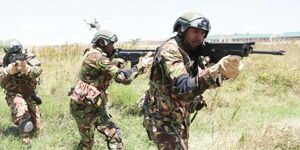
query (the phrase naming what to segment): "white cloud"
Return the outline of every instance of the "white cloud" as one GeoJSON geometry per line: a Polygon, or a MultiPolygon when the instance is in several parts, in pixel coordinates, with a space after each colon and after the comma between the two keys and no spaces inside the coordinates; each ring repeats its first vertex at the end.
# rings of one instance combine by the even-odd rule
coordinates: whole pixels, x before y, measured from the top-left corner
{"type": "Polygon", "coordinates": [[[50,32],[55,31],[55,28],[47,24],[43,24],[31,23],[24,23],[26,24],[21,24],[20,27],[21,31],[22,30],[33,32],[50,32]]]}

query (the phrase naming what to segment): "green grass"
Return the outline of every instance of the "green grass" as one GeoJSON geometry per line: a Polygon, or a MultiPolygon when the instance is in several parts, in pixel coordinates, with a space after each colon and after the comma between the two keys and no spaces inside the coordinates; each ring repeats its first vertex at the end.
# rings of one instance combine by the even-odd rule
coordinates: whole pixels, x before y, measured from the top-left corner
{"type": "MultiPolygon", "coordinates": [[[[253,149],[300,150],[300,69],[299,65],[300,57],[300,45],[293,42],[291,43],[259,44],[254,48],[258,49],[283,49],[287,51],[285,56],[255,55],[242,59],[245,66],[240,75],[235,79],[231,79],[225,82],[221,88],[207,90],[204,95],[205,99],[208,103],[208,107],[200,111],[191,126],[189,145],[191,150],[216,150],[223,149],[227,150],[246,149],[244,150],[253,149]]],[[[10,120],[10,112],[5,101],[3,92],[0,93],[1,100],[0,103],[0,150],[5,149],[10,149],[17,150],[21,149],[46,150],[66,150],[73,149],[77,144],[80,137],[75,123],[69,112],[69,99],[67,95],[68,90],[75,82],[75,75],[80,64],[80,56],[85,46],[77,45],[64,45],[57,47],[50,47],[34,48],[30,50],[37,54],[42,63],[44,71],[41,77],[41,82],[38,88],[39,95],[43,98],[43,104],[41,105],[42,117],[42,128],[40,136],[33,139],[31,147],[23,145],[18,138],[16,130],[10,120]]],[[[113,82],[112,86],[108,88],[109,96],[109,108],[115,123],[122,128],[124,135],[125,150],[133,150],[156,149],[153,143],[147,139],[147,135],[142,125],[142,118],[137,115],[139,110],[136,106],[136,102],[147,88],[148,78],[149,74],[140,75],[131,85],[124,85],[113,82]]],[[[106,144],[103,136],[97,133],[96,135],[94,149],[106,149],[106,144]]]]}

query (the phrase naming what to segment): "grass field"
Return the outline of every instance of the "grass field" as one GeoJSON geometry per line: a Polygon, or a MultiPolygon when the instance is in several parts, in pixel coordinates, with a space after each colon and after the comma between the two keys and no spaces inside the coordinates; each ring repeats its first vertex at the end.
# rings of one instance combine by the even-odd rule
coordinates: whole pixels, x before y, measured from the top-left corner
{"type": "MultiPolygon", "coordinates": [[[[191,150],[232,150],[241,149],[246,150],[253,149],[300,150],[300,47],[299,43],[292,42],[287,43],[257,44],[254,49],[268,50],[275,49],[283,49],[287,51],[285,56],[257,55],[252,55],[242,60],[245,66],[240,75],[235,79],[231,79],[227,81],[219,88],[205,91],[204,97],[208,104],[207,108],[200,111],[191,126],[189,145],[191,150]]],[[[46,46],[41,49],[35,48],[29,49],[37,54],[38,58],[42,62],[43,72],[38,90],[39,95],[43,98],[43,104],[41,105],[42,117],[42,128],[40,136],[33,139],[31,146],[23,145],[18,137],[16,130],[10,120],[10,112],[4,99],[4,93],[0,92],[0,150],[20,150],[24,149],[43,150],[69,150],[74,148],[77,144],[80,137],[75,123],[69,112],[69,99],[67,95],[68,90],[75,83],[75,75],[80,64],[80,59],[84,46],[78,45],[64,45],[56,47],[46,46]]],[[[125,86],[114,82],[108,91],[110,100],[109,107],[115,123],[122,128],[124,135],[125,150],[151,150],[156,148],[147,138],[146,132],[142,126],[142,118],[137,115],[136,101],[148,87],[148,74],[141,75],[130,85],[125,86]]],[[[106,149],[106,144],[102,135],[96,134],[94,149],[106,149]]]]}

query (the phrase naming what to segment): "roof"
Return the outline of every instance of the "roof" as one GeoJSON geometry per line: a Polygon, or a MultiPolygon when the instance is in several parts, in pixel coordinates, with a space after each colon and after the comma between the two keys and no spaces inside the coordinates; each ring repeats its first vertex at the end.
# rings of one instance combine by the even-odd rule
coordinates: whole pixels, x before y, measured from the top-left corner
{"type": "Polygon", "coordinates": [[[216,40],[224,38],[239,39],[243,39],[258,38],[262,38],[279,37],[300,37],[300,32],[286,32],[282,34],[248,34],[250,33],[244,34],[240,34],[224,35],[219,35],[221,34],[215,35],[210,35],[206,38],[209,40],[216,40]]]}
{"type": "Polygon", "coordinates": [[[300,32],[286,32],[284,33],[278,36],[281,37],[300,37],[300,32]]]}
{"type": "Polygon", "coordinates": [[[205,39],[212,40],[217,40],[225,36],[219,35],[210,35],[205,39]]]}
{"type": "Polygon", "coordinates": [[[220,39],[226,37],[236,39],[251,38],[268,38],[272,36],[272,34],[235,34],[231,35],[211,35],[206,38],[209,40],[213,40],[220,39]]]}
{"type": "Polygon", "coordinates": [[[268,38],[272,36],[272,34],[234,34],[229,37],[236,39],[249,38],[268,38]]]}

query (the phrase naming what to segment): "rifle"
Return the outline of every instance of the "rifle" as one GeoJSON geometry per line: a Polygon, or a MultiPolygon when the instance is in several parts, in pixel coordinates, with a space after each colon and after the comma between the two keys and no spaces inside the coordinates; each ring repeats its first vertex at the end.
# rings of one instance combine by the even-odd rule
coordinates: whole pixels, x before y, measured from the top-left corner
{"type": "Polygon", "coordinates": [[[252,44],[253,46],[255,43],[256,42],[238,43],[211,43],[205,42],[204,49],[203,54],[204,52],[204,56],[208,56],[210,57],[210,61],[211,63],[215,63],[219,62],[219,60],[228,55],[238,55],[242,57],[246,57],[250,55],[248,54],[265,54],[280,55],[284,55],[284,52],[286,51],[280,50],[269,51],[257,50],[253,50],[252,44]]]}
{"type": "MultiPolygon", "coordinates": [[[[242,57],[246,57],[250,54],[265,54],[280,55],[284,55],[285,51],[281,50],[268,51],[260,50],[253,50],[252,44],[253,46],[256,42],[236,43],[211,43],[205,42],[203,52],[199,55],[205,56],[209,56],[210,58],[210,63],[215,63],[219,62],[219,60],[228,55],[238,55],[242,57]]],[[[132,66],[138,63],[139,59],[139,57],[145,56],[150,51],[154,54],[155,50],[133,50],[116,49],[116,57],[124,59],[126,61],[131,61],[131,66],[132,66]]]]}
{"type": "Polygon", "coordinates": [[[26,54],[28,53],[23,53],[19,54],[13,54],[10,56],[9,56],[8,60],[10,65],[10,63],[13,63],[19,60],[20,61],[24,61],[28,59],[30,57],[26,54]]]}
{"type": "Polygon", "coordinates": [[[131,67],[137,64],[138,64],[139,61],[139,57],[145,56],[148,52],[153,52],[153,56],[155,51],[156,50],[128,50],[120,49],[116,49],[116,56],[117,58],[121,58],[125,60],[126,61],[131,61],[131,67]]]}

